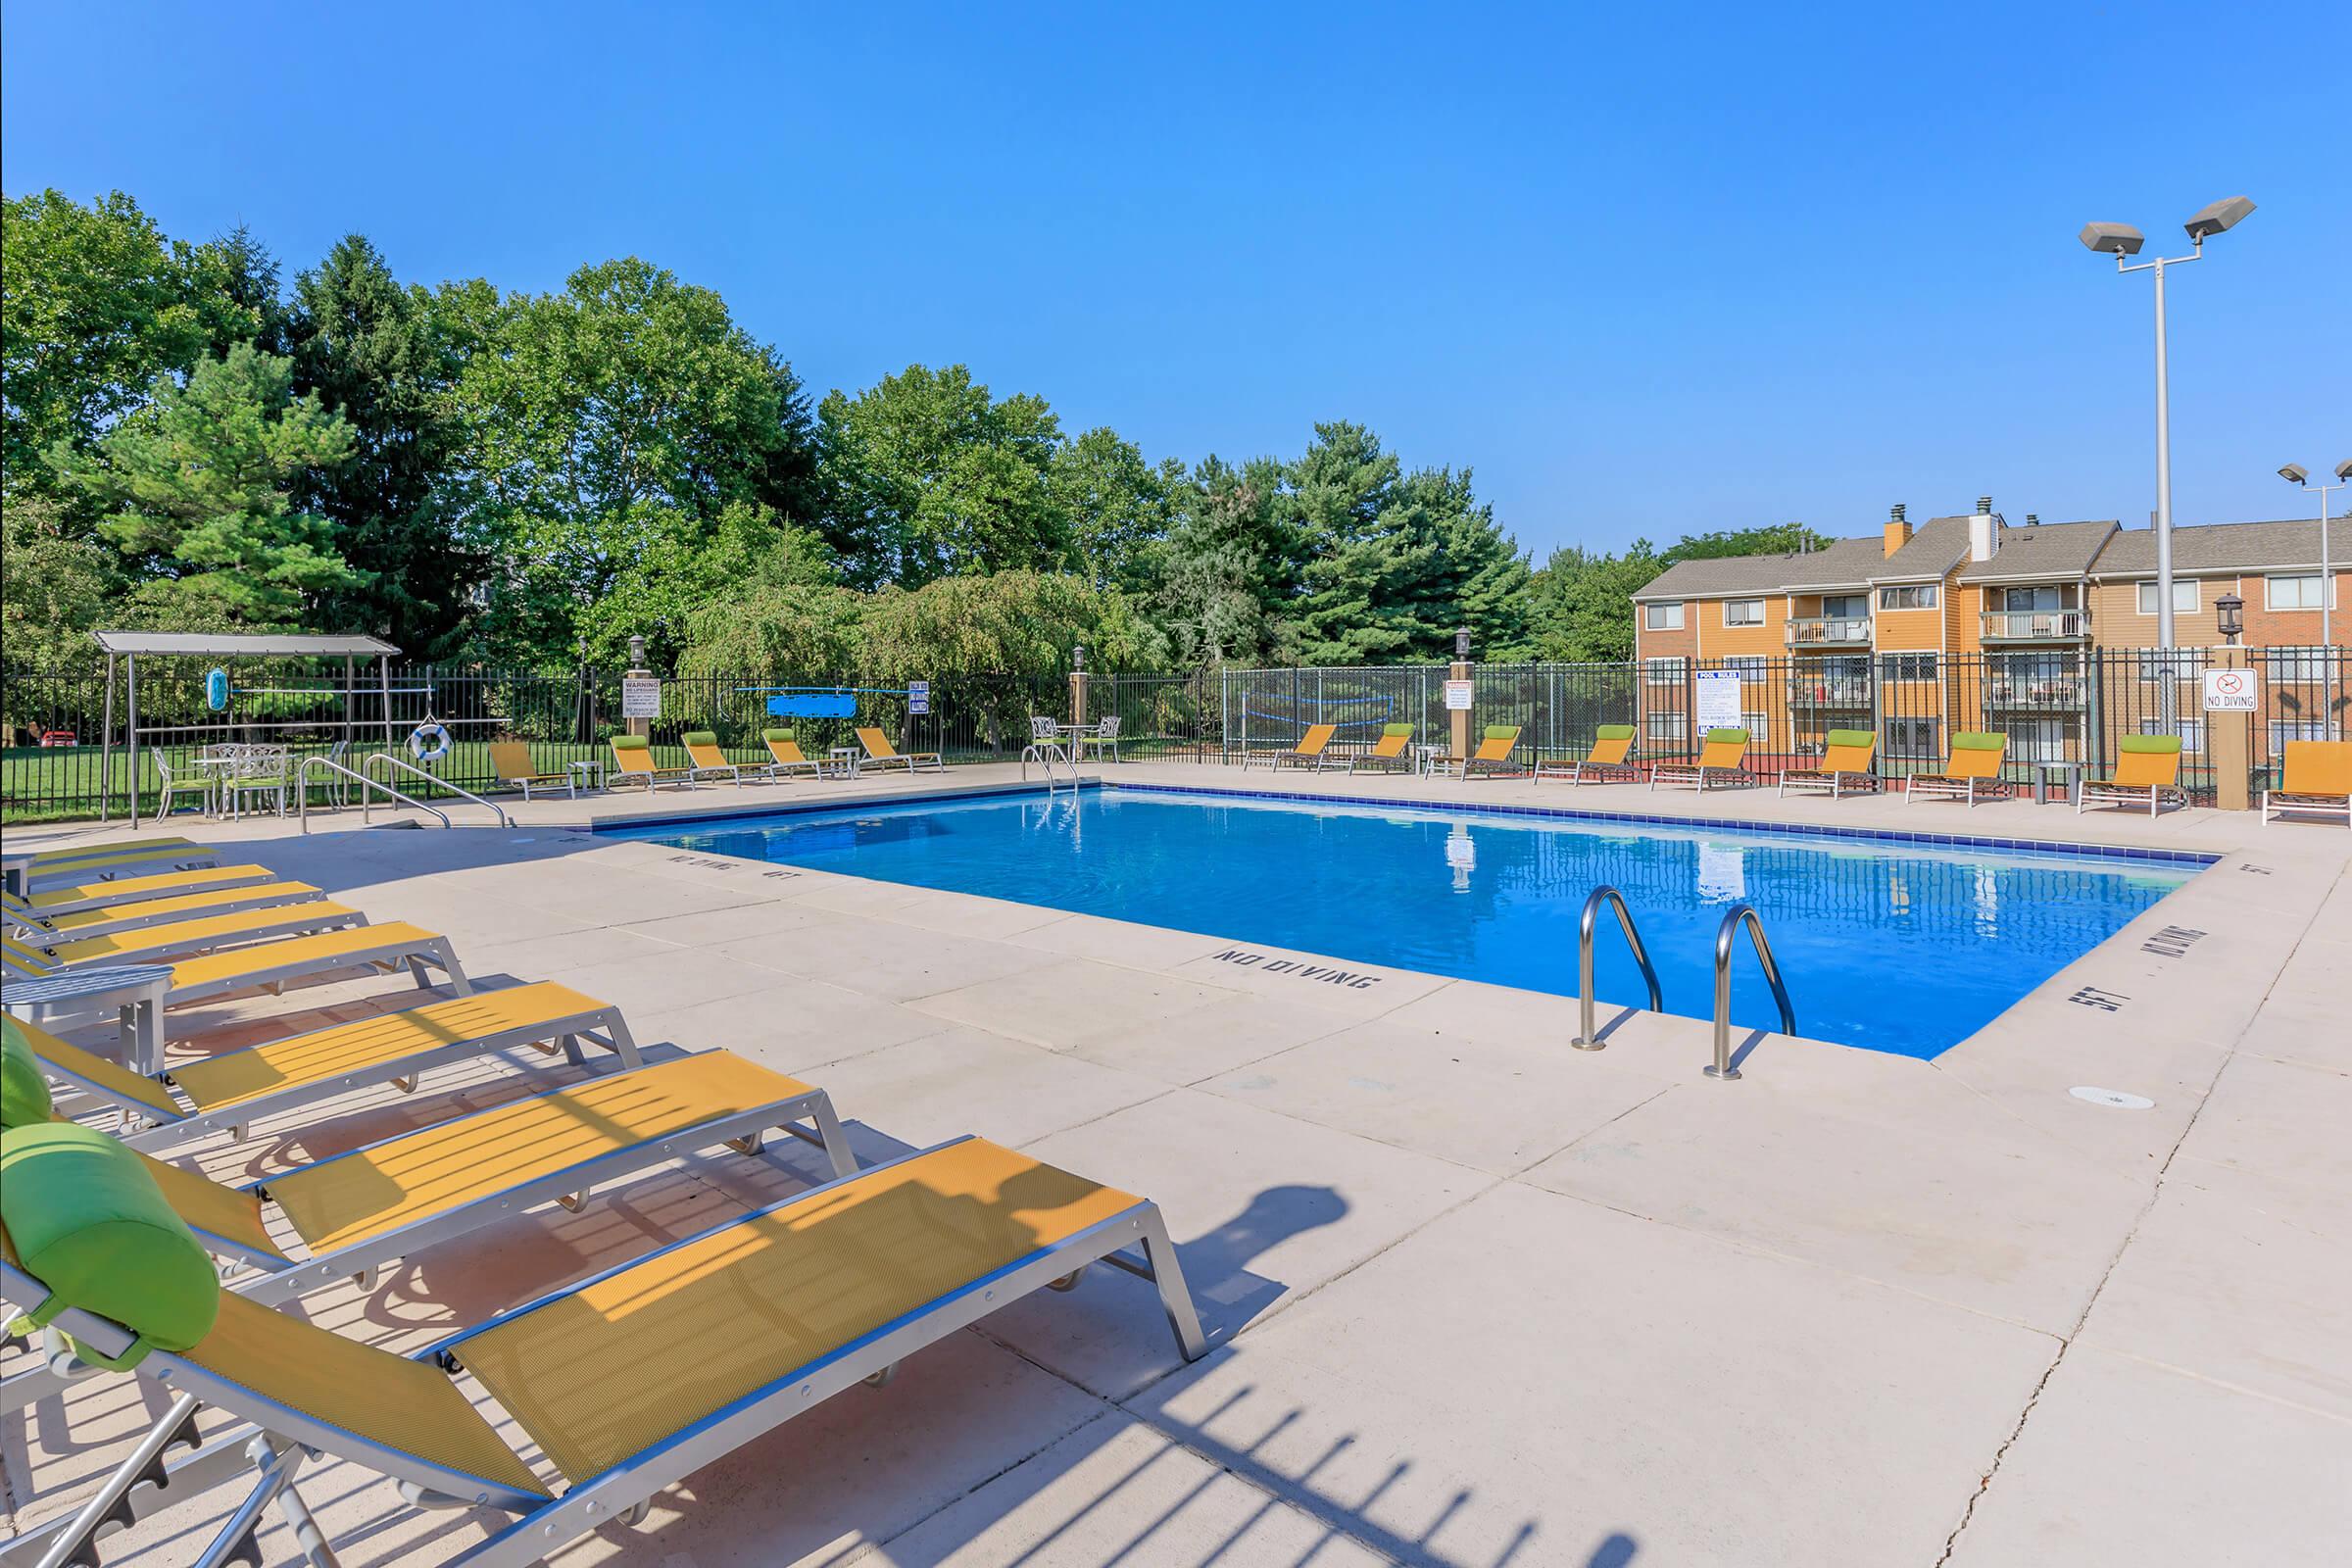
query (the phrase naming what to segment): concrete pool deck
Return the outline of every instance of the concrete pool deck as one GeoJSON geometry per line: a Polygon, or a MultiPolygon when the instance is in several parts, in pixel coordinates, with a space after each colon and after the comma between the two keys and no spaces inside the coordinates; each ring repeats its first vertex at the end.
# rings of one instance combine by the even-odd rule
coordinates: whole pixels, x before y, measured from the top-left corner
{"type": "MultiPolygon", "coordinates": [[[[868,1156],[974,1131],[1161,1202],[1218,1349],[1181,1367],[1142,1282],[1111,1275],[1014,1307],[914,1358],[888,1388],[842,1396],[666,1494],[643,1532],[612,1529],[564,1552],[563,1563],[1402,1564],[2276,1564],[2339,1561],[2352,1517],[2352,833],[2205,810],[2148,818],[2012,803],[1984,807],[1395,779],[1130,763],[1107,778],[1464,806],[1507,804],[2199,851],[2217,863],[1935,1063],[1770,1035],[1753,1043],[1738,1085],[1705,1081],[1706,1023],[1603,1006],[1609,1050],[1574,1053],[1574,1001],[1347,962],[1364,988],[1221,959],[1221,939],[575,833],[595,821],[1004,786],[1015,769],[516,805],[514,828],[298,834],[273,819],[172,827],[317,883],[371,914],[445,930],[478,982],[555,978],[622,1005],[641,1041],[731,1050],[827,1087],[868,1156]],[[2076,1086],[2145,1096],[2144,1111],[2086,1102],[2076,1086]]],[[[812,1160],[700,1156],[565,1212],[520,1218],[306,1305],[312,1318],[400,1349],[816,1177],[812,1160]]],[[[0,1502],[13,1529],[65,1511],[160,1402],[102,1378],[0,1423],[0,1502]]],[[[199,1151],[206,1169],[246,1179],[413,1123],[432,1104],[485,1104],[566,1077],[534,1054],[399,1097],[361,1095],[324,1116],[199,1151]]],[[[304,1489],[354,1563],[435,1562],[483,1538],[485,1516],[405,1513],[388,1484],[331,1465],[304,1489]]],[[[207,1048],[292,1013],[349,1016],[415,998],[379,980],[173,1013],[207,1048]]],[[[166,1509],[107,1544],[108,1561],[184,1562],[234,1499],[226,1490],[166,1509]]],[[[123,835],[12,830],[11,846],[123,835]]]]}

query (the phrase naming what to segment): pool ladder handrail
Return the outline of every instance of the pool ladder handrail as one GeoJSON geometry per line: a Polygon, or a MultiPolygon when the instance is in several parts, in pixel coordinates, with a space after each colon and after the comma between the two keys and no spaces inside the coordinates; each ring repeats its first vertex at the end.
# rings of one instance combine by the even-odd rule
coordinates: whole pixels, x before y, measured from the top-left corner
{"type": "Polygon", "coordinates": [[[1028,765],[1033,759],[1041,762],[1045,769],[1049,797],[1056,788],[1054,761],[1058,759],[1070,771],[1068,786],[1074,793],[1080,788],[1076,763],[1057,742],[1046,742],[1034,740],[1021,753],[1021,776],[1024,784],[1028,777],[1028,765]]]}
{"type": "Polygon", "coordinates": [[[1752,905],[1740,901],[1727,909],[1719,927],[1715,944],[1713,987],[1713,1062],[1703,1069],[1704,1076],[1723,1081],[1739,1080],[1742,1074],[1732,1064],[1730,1008],[1731,997],[1731,965],[1737,932],[1743,924],[1777,1004],[1784,1034],[1794,1035],[1797,1027],[1792,1004],[1759,915],[1752,905]]]}
{"type": "Polygon", "coordinates": [[[1663,1011],[1661,985],[1623,895],[1611,885],[1596,886],[1585,903],[1579,918],[1578,953],[1580,1033],[1570,1044],[1579,1050],[1599,1051],[1607,1044],[1596,1033],[1593,972],[1595,933],[1599,910],[1605,903],[1612,908],[1647,987],[1649,1011],[1663,1011]]]}
{"type": "MultiPolygon", "coordinates": [[[[503,808],[485,798],[427,771],[388,752],[370,753],[361,767],[372,780],[374,768],[380,763],[389,768],[394,767],[481,807],[491,812],[497,826],[512,829],[515,824],[503,808]]],[[[389,779],[380,782],[390,790],[389,779]]],[[[448,817],[443,813],[444,824],[448,826],[448,817]]]]}
{"type": "Polygon", "coordinates": [[[297,814],[301,833],[308,834],[307,812],[309,786],[315,770],[329,779],[339,777],[358,782],[364,821],[371,823],[372,802],[368,791],[379,790],[400,804],[427,812],[439,818],[445,828],[452,825],[448,816],[437,808],[404,794],[389,784],[322,757],[305,758],[297,769],[297,814]]]}

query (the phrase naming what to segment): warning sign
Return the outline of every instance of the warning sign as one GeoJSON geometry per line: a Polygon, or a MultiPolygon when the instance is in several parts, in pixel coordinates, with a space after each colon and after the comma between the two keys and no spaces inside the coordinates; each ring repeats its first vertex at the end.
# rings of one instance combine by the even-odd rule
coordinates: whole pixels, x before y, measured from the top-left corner
{"type": "Polygon", "coordinates": [[[2252,670],[2242,669],[2206,670],[2203,675],[2203,708],[2207,712],[2255,712],[2258,707],[2256,676],[2252,670]]]}

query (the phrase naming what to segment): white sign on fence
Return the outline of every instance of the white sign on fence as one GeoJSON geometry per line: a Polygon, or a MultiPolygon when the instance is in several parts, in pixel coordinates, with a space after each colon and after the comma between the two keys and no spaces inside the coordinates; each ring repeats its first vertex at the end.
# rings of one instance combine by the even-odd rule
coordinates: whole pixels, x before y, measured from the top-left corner
{"type": "Polygon", "coordinates": [[[2251,669],[2214,669],[2203,673],[2203,707],[2207,712],[2254,712],[2258,707],[2256,677],[2251,669]]]}
{"type": "Polygon", "coordinates": [[[930,710],[930,682],[922,680],[910,680],[908,688],[909,712],[916,715],[927,714],[930,710]]]}
{"type": "Polygon", "coordinates": [[[1696,674],[1694,692],[1694,721],[1699,730],[1726,727],[1740,727],[1742,723],[1741,676],[1736,671],[1703,671],[1696,674]]]}
{"type": "Polygon", "coordinates": [[[1474,681],[1467,679],[1449,679],[1445,682],[1444,696],[1446,709],[1450,711],[1467,711],[1473,707],[1474,681]]]}
{"type": "Polygon", "coordinates": [[[661,717],[662,683],[658,677],[623,675],[621,687],[621,716],[625,719],[661,717]]]}

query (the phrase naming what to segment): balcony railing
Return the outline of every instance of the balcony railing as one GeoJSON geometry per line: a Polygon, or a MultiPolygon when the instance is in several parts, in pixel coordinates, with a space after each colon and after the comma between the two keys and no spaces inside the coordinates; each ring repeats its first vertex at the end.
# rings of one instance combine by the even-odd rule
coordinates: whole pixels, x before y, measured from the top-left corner
{"type": "Polygon", "coordinates": [[[2039,611],[2009,611],[1987,612],[1983,614],[1983,640],[1986,642],[2007,641],[2052,641],[2086,638],[2089,632],[2089,612],[2082,608],[2039,611]]]}
{"type": "Polygon", "coordinates": [[[1788,686],[1788,699],[1793,708],[1866,710],[1872,707],[1871,681],[1867,677],[1845,676],[1808,676],[1799,674],[1791,677],[1788,686]]]}
{"type": "Polygon", "coordinates": [[[2021,679],[1996,679],[1987,683],[1984,694],[1985,707],[1995,709],[2051,711],[2080,711],[2086,704],[2087,687],[2082,677],[2059,677],[2021,679]]]}
{"type": "Polygon", "coordinates": [[[1787,623],[1787,641],[1789,646],[1868,647],[1872,639],[1870,616],[1829,616],[1791,617],[1787,623]]]}

